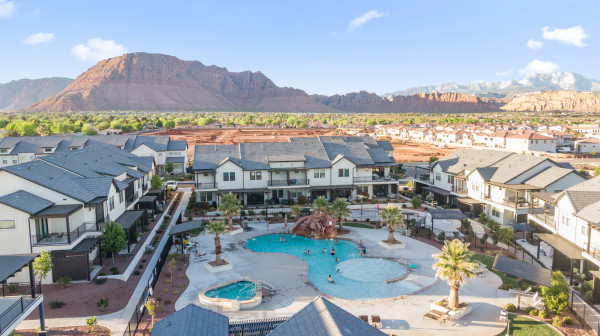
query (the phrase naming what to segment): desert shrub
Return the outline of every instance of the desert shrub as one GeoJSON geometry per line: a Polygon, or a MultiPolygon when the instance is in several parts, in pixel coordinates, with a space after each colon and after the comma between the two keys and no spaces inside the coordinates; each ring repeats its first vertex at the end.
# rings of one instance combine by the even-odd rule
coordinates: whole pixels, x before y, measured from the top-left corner
{"type": "Polygon", "coordinates": [[[142,259],[141,262],[144,263],[146,262],[146,259],[142,259]]]}
{"type": "Polygon", "coordinates": [[[516,311],[516,307],[515,305],[511,303],[507,303],[504,307],[504,309],[508,312],[514,312],[516,311]]]}
{"type": "Polygon", "coordinates": [[[181,283],[177,285],[179,289],[180,288],[183,288],[183,283],[182,285],[181,283]]]}
{"type": "Polygon", "coordinates": [[[529,316],[537,316],[539,312],[537,308],[536,310],[535,308],[531,310],[530,310],[529,314],[528,312],[529,316]]]}
{"type": "Polygon", "coordinates": [[[170,305],[171,303],[171,301],[169,300],[165,300],[164,303],[166,305],[170,305]]]}
{"type": "Polygon", "coordinates": [[[531,311],[532,310],[536,308],[533,307],[528,307],[524,309],[525,312],[528,316],[531,311]]]}
{"type": "Polygon", "coordinates": [[[133,275],[137,275],[135,276],[140,275],[140,271],[139,270],[135,270],[133,273],[133,275]]]}
{"type": "Polygon", "coordinates": [[[64,289],[68,287],[69,287],[70,284],[72,279],[71,278],[71,277],[67,275],[68,276],[62,276],[57,279],[57,283],[59,287],[60,288],[64,289]]]}
{"type": "Polygon", "coordinates": [[[171,284],[172,281],[169,279],[168,278],[165,282],[167,283],[165,284],[171,284]]]}
{"type": "Polygon", "coordinates": [[[548,313],[544,310],[539,310],[538,314],[538,318],[539,317],[544,319],[548,317],[548,313]]]}
{"type": "Polygon", "coordinates": [[[105,276],[108,274],[106,272],[102,272],[97,275],[101,276],[105,276]]]}
{"type": "Polygon", "coordinates": [[[179,279],[184,279],[185,277],[185,275],[181,274],[183,275],[179,275],[179,279]]]}
{"type": "Polygon", "coordinates": [[[118,275],[120,272],[118,268],[117,267],[113,267],[110,269],[112,274],[114,275],[118,275]]]}
{"type": "Polygon", "coordinates": [[[169,294],[169,289],[165,289],[167,288],[163,289],[163,293],[167,294],[168,292],[169,294]]]}
{"type": "Polygon", "coordinates": [[[175,295],[179,295],[179,290],[178,292],[177,290],[172,293],[175,295]]]}
{"type": "Polygon", "coordinates": [[[141,264],[137,267],[140,269],[141,269],[145,266],[141,264]]]}
{"type": "Polygon", "coordinates": [[[565,316],[562,321],[564,324],[569,325],[573,325],[574,322],[572,318],[568,316],[565,316]]]}
{"type": "Polygon", "coordinates": [[[105,278],[97,278],[94,280],[95,284],[99,285],[103,284],[108,280],[105,278]]]}
{"type": "Polygon", "coordinates": [[[562,327],[563,325],[563,320],[560,316],[556,315],[552,320],[552,325],[558,327],[562,327]]]}
{"type": "Polygon", "coordinates": [[[58,309],[65,305],[65,303],[59,300],[54,300],[56,301],[51,301],[49,305],[50,307],[50,309],[58,309]]]}
{"type": "Polygon", "coordinates": [[[107,307],[109,303],[109,299],[107,298],[100,298],[96,303],[97,307],[102,309],[107,307]]]}
{"type": "Polygon", "coordinates": [[[552,273],[552,286],[548,287],[542,286],[542,292],[545,304],[548,309],[558,314],[562,312],[567,308],[569,299],[569,288],[568,284],[564,278],[562,272],[557,271],[552,273]]]}

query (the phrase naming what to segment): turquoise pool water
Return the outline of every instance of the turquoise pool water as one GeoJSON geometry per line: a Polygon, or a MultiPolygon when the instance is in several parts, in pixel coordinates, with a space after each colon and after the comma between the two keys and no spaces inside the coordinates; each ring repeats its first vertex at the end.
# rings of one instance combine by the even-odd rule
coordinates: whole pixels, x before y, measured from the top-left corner
{"type": "MultiPolygon", "coordinates": [[[[291,235],[284,235],[287,242],[280,242],[280,234],[258,236],[249,240],[244,244],[248,249],[259,252],[283,253],[298,257],[306,261],[308,265],[308,276],[310,281],[321,291],[331,296],[354,301],[365,301],[395,297],[407,294],[419,290],[420,286],[407,281],[401,281],[386,284],[384,280],[400,277],[408,271],[404,266],[396,262],[386,259],[362,257],[358,252],[356,243],[345,240],[339,240],[337,244],[330,240],[317,240],[291,235]],[[335,257],[329,254],[333,246],[335,250],[335,257]],[[328,278],[329,274],[336,283],[329,283],[328,278]],[[305,249],[311,250],[309,255],[304,254],[305,249]],[[328,249],[326,253],[322,252],[324,248],[328,249]],[[339,262],[334,261],[337,255],[339,262]]],[[[367,246],[367,255],[369,252],[369,246],[367,246]]]]}
{"type": "Polygon", "coordinates": [[[205,294],[207,297],[216,298],[221,298],[240,301],[244,301],[252,299],[255,297],[256,289],[254,282],[243,281],[239,281],[228,285],[207,291],[205,294]]]}

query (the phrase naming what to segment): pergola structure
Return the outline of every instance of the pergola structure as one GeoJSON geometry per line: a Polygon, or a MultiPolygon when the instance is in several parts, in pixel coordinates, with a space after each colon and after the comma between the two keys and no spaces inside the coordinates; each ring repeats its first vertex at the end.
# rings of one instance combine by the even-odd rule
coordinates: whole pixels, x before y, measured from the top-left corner
{"type": "MultiPolygon", "coordinates": [[[[555,250],[552,259],[552,268],[570,272],[570,285],[573,285],[573,269],[576,261],[580,261],[585,259],[582,254],[582,249],[568,240],[556,234],[552,234],[534,233],[535,236],[549,245],[555,250]]],[[[537,257],[539,260],[540,249],[540,245],[538,241],[537,257]]]]}
{"type": "Polygon", "coordinates": [[[121,226],[125,231],[127,235],[128,244],[127,247],[128,253],[131,253],[131,247],[133,235],[136,231],[136,224],[140,219],[141,223],[141,232],[144,233],[144,226],[147,225],[148,218],[147,217],[146,210],[127,210],[114,221],[121,226]]]}
{"type": "Polygon", "coordinates": [[[447,209],[427,208],[427,212],[429,212],[431,216],[431,229],[427,236],[429,240],[431,235],[434,229],[434,223],[436,219],[441,220],[463,220],[467,219],[464,213],[457,209],[447,209]]]}
{"type": "MultiPolygon", "coordinates": [[[[193,230],[198,229],[204,229],[204,222],[201,220],[192,220],[194,221],[189,221],[184,223],[178,224],[172,227],[169,232],[169,235],[173,236],[177,236],[182,239],[182,235],[193,230]]],[[[183,254],[183,245],[182,243],[181,253],[183,254]]]]}
{"type": "Polygon", "coordinates": [[[551,278],[552,270],[526,263],[500,255],[497,254],[492,269],[502,272],[519,280],[519,288],[517,305],[517,309],[520,309],[522,282],[526,281],[533,284],[543,285],[547,287],[552,287],[551,278]]]}

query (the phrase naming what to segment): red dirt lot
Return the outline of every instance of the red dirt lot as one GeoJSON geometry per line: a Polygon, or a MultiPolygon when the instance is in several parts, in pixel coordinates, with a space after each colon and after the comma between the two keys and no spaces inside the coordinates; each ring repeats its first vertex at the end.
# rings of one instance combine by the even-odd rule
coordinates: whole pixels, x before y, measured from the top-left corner
{"type": "Polygon", "coordinates": [[[394,157],[398,163],[409,162],[427,162],[431,156],[442,157],[455,151],[453,148],[440,148],[434,145],[426,143],[410,142],[392,142],[392,146],[394,147],[394,157]]]}

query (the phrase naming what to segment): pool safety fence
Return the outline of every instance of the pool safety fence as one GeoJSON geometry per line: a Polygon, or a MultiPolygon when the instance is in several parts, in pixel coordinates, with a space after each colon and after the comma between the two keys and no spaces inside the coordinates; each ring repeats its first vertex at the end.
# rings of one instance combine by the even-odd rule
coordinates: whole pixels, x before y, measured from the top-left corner
{"type": "Polygon", "coordinates": [[[600,313],[593,307],[587,303],[577,294],[573,291],[570,291],[570,307],[571,313],[573,313],[583,325],[591,330],[596,336],[600,336],[600,313]]]}
{"type": "Polygon", "coordinates": [[[259,319],[255,320],[239,321],[229,323],[229,336],[266,336],[272,331],[288,319],[288,317],[274,317],[276,318],[259,319]]]}

